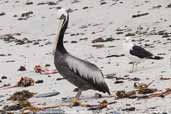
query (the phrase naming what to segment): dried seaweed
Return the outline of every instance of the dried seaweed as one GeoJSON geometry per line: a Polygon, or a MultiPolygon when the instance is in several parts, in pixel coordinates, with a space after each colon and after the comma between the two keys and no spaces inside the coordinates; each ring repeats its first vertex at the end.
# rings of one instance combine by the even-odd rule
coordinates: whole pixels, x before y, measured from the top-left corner
{"type": "Polygon", "coordinates": [[[25,87],[32,86],[36,83],[35,82],[32,78],[26,77],[21,77],[21,78],[17,83],[17,87],[25,87]]]}

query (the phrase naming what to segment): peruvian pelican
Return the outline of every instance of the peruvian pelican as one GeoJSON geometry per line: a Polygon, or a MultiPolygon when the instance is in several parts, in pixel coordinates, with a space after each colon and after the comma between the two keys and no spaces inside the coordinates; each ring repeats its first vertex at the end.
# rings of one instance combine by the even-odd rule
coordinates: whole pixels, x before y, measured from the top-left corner
{"type": "Polygon", "coordinates": [[[159,60],[163,59],[163,57],[153,55],[152,53],[141,47],[137,45],[136,45],[133,43],[131,38],[130,37],[126,37],[124,41],[123,46],[125,54],[133,63],[133,64],[131,72],[135,71],[134,70],[134,64],[137,68],[137,65],[146,59],[150,59],[159,60]]]}
{"type": "Polygon", "coordinates": [[[68,26],[69,19],[69,15],[67,11],[64,9],[60,9],[58,12],[59,16],[58,20],[59,20],[58,30],[57,32],[57,36],[54,43],[55,43],[53,51],[54,55],[54,63],[59,73],[67,80],[74,85],[78,87],[78,93],[76,94],[76,98],[79,98],[83,90],[84,91],[90,89],[97,90],[104,93],[107,92],[110,96],[110,92],[108,87],[104,79],[104,77],[102,73],[99,68],[95,65],[89,62],[76,57],[71,55],[72,54],[68,53],[64,46],[63,42],[64,34],[68,26]]]}

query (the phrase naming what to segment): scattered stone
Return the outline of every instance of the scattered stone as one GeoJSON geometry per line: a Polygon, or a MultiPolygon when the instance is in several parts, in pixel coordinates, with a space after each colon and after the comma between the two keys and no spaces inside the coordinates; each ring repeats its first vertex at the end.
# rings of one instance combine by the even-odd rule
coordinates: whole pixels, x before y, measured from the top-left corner
{"type": "Polygon", "coordinates": [[[29,12],[22,13],[21,16],[22,17],[28,17],[33,14],[33,11],[29,11],[29,12]]]}
{"type": "Polygon", "coordinates": [[[26,20],[31,17],[31,16],[33,13],[33,11],[27,11],[29,12],[22,13],[20,18],[17,19],[19,20],[26,20]]]}
{"type": "Polygon", "coordinates": [[[80,41],[84,40],[88,40],[88,38],[81,38],[80,41]]]}
{"type": "Polygon", "coordinates": [[[108,38],[104,40],[104,39],[100,37],[101,38],[98,38],[92,41],[92,43],[105,42],[109,42],[114,40],[116,40],[112,38],[108,38]]]}
{"type": "Polygon", "coordinates": [[[55,2],[50,1],[52,2],[47,2],[48,5],[57,5],[57,3],[55,2]]]}
{"type": "Polygon", "coordinates": [[[1,12],[0,15],[0,16],[4,16],[5,14],[5,12],[1,12]]]}
{"type": "Polygon", "coordinates": [[[7,56],[4,54],[0,54],[0,56],[7,56]]]}
{"type": "Polygon", "coordinates": [[[36,5],[46,5],[44,4],[51,5],[57,5],[57,3],[55,2],[49,1],[51,2],[41,2],[36,5]]]}
{"type": "Polygon", "coordinates": [[[112,74],[107,74],[105,78],[110,79],[112,79],[116,77],[116,74],[114,73],[112,74]]]}
{"type": "Polygon", "coordinates": [[[7,79],[7,76],[2,76],[1,79],[7,79]]]}
{"type": "Polygon", "coordinates": [[[6,83],[8,84],[4,84],[3,87],[7,87],[11,85],[12,84],[6,83]]]}
{"type": "Polygon", "coordinates": [[[77,43],[77,41],[71,41],[71,43],[77,43]]]}
{"type": "Polygon", "coordinates": [[[39,84],[45,82],[42,80],[38,80],[34,83],[39,84]]]}
{"type": "Polygon", "coordinates": [[[50,67],[52,65],[48,64],[45,64],[45,67],[50,67]]]}
{"type": "Polygon", "coordinates": [[[122,34],[125,32],[116,32],[116,34],[119,34],[117,35],[122,34]]]}
{"type": "Polygon", "coordinates": [[[171,8],[171,4],[170,4],[166,6],[168,7],[166,8],[171,8]]]}
{"type": "Polygon", "coordinates": [[[72,4],[80,2],[81,1],[75,0],[72,2],[72,4]]]}
{"type": "Polygon", "coordinates": [[[32,5],[34,3],[32,2],[27,2],[26,5],[32,5]]]}
{"type": "Polygon", "coordinates": [[[88,9],[88,6],[86,6],[82,8],[83,10],[88,9]]]}
{"type": "Polygon", "coordinates": [[[101,2],[100,5],[104,5],[108,3],[106,2],[101,2]]]}
{"type": "Polygon", "coordinates": [[[105,47],[104,46],[103,44],[99,44],[97,45],[92,45],[92,47],[101,48],[105,47]]]}
{"type": "Polygon", "coordinates": [[[84,29],[89,27],[87,25],[83,25],[79,28],[84,29]]]}
{"type": "Polygon", "coordinates": [[[17,70],[20,71],[26,71],[26,70],[25,66],[19,66],[21,67],[17,70]]]}
{"type": "Polygon", "coordinates": [[[162,7],[162,5],[156,5],[158,6],[153,6],[153,9],[157,9],[162,7]]]}
{"type": "Polygon", "coordinates": [[[50,92],[48,93],[44,93],[36,95],[35,97],[38,98],[51,97],[55,96],[60,94],[60,92],[50,92]]]}
{"type": "Polygon", "coordinates": [[[106,58],[115,57],[121,57],[126,55],[123,54],[119,54],[121,55],[112,55],[106,56],[106,58]]]}
{"type": "Polygon", "coordinates": [[[136,81],[140,81],[140,78],[135,77],[129,80],[136,81]]]}
{"type": "Polygon", "coordinates": [[[149,15],[149,13],[144,13],[140,14],[137,14],[132,16],[132,18],[135,18],[143,16],[149,15]]]}
{"type": "Polygon", "coordinates": [[[64,78],[58,78],[55,80],[62,80],[66,78],[64,78]]]}
{"type": "Polygon", "coordinates": [[[128,108],[122,109],[122,111],[135,111],[135,107],[130,107],[128,108]]]}
{"type": "Polygon", "coordinates": [[[123,83],[125,82],[121,80],[117,80],[113,83],[118,84],[123,83]]]}

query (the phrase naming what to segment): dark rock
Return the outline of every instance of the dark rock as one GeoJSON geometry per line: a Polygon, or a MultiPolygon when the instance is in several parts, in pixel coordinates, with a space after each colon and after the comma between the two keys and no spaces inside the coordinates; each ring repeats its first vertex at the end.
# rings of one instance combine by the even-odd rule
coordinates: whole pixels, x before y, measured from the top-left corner
{"type": "Polygon", "coordinates": [[[82,8],[83,10],[88,9],[88,6],[86,6],[82,8]]]}
{"type": "Polygon", "coordinates": [[[100,37],[101,38],[98,38],[92,41],[92,43],[105,42],[109,42],[114,40],[116,40],[112,38],[108,38],[104,40],[104,39],[100,37]]]}
{"type": "Polygon", "coordinates": [[[122,109],[122,111],[135,111],[135,107],[132,107],[128,108],[122,109]]]}
{"type": "Polygon", "coordinates": [[[29,12],[22,13],[21,16],[22,17],[28,17],[33,14],[33,11],[29,11],[29,12]]]}
{"type": "Polygon", "coordinates": [[[77,43],[77,41],[71,41],[71,43],[77,43]]]}
{"type": "Polygon", "coordinates": [[[57,3],[55,2],[49,1],[51,2],[41,2],[36,5],[46,5],[44,4],[51,5],[57,5],[57,3]]]}
{"type": "Polygon", "coordinates": [[[45,67],[50,67],[51,65],[50,64],[46,64],[45,67]]]}
{"type": "Polygon", "coordinates": [[[119,54],[121,55],[112,55],[106,56],[106,58],[115,57],[121,57],[126,55],[123,54],[119,54]]]}
{"type": "Polygon", "coordinates": [[[1,12],[0,15],[1,16],[5,15],[5,12],[1,12]]]}
{"type": "Polygon", "coordinates": [[[88,38],[83,38],[79,39],[80,41],[84,40],[88,40],[88,38]]]}
{"type": "Polygon", "coordinates": [[[47,2],[48,5],[57,5],[57,3],[55,2],[50,1],[52,2],[47,2]]]}
{"type": "Polygon", "coordinates": [[[156,5],[158,6],[153,6],[153,9],[157,9],[162,7],[162,5],[156,5]]]}
{"type": "Polygon", "coordinates": [[[108,3],[106,2],[101,2],[100,5],[104,5],[108,3]]]}
{"type": "Polygon", "coordinates": [[[79,28],[84,29],[89,27],[87,25],[83,25],[79,28]]]}
{"type": "Polygon", "coordinates": [[[25,66],[19,66],[21,67],[17,70],[20,71],[26,71],[26,70],[25,66]]]}
{"type": "Polygon", "coordinates": [[[2,76],[1,79],[7,79],[7,76],[2,76]]]}
{"type": "Polygon", "coordinates": [[[64,78],[58,78],[55,80],[62,80],[66,78],[64,78]]]}
{"type": "Polygon", "coordinates": [[[159,55],[166,55],[166,53],[158,53],[160,54],[156,54],[159,55]]]}
{"type": "Polygon", "coordinates": [[[72,4],[80,2],[81,1],[75,0],[72,2],[72,4]]]}
{"type": "Polygon", "coordinates": [[[32,2],[27,2],[26,5],[32,5],[34,3],[32,2]]]}
{"type": "Polygon", "coordinates": [[[137,14],[132,16],[132,18],[135,18],[143,16],[149,15],[149,13],[144,13],[140,14],[137,14]]]}
{"type": "Polygon", "coordinates": [[[14,17],[18,17],[16,13],[15,15],[12,16],[14,17]]]}
{"type": "Polygon", "coordinates": [[[33,43],[33,45],[38,45],[40,43],[36,41],[36,42],[33,43]]]}
{"type": "Polygon", "coordinates": [[[92,47],[101,48],[105,47],[104,46],[103,44],[98,44],[96,45],[92,45],[92,47]]]}
{"type": "Polygon", "coordinates": [[[166,6],[168,7],[166,8],[171,8],[171,4],[170,4],[166,6]]]}
{"type": "Polygon", "coordinates": [[[4,54],[0,54],[0,56],[7,56],[4,54]]]}
{"type": "Polygon", "coordinates": [[[38,80],[34,83],[39,84],[45,82],[42,80],[38,80]]]}
{"type": "Polygon", "coordinates": [[[22,40],[17,40],[16,43],[16,45],[22,45],[26,43],[22,40]]]}
{"type": "Polygon", "coordinates": [[[13,62],[15,62],[15,60],[7,60],[6,62],[8,63],[13,62]]]}
{"type": "Polygon", "coordinates": [[[113,83],[118,84],[123,83],[125,82],[121,80],[117,80],[113,83]]]}
{"type": "Polygon", "coordinates": [[[122,34],[125,32],[116,32],[116,34],[119,34],[117,35],[122,34]]]}
{"type": "Polygon", "coordinates": [[[112,74],[107,74],[105,78],[110,79],[112,79],[116,77],[116,74],[114,73],[112,74]]]}
{"type": "Polygon", "coordinates": [[[135,77],[129,80],[136,81],[140,81],[140,78],[135,77]]]}

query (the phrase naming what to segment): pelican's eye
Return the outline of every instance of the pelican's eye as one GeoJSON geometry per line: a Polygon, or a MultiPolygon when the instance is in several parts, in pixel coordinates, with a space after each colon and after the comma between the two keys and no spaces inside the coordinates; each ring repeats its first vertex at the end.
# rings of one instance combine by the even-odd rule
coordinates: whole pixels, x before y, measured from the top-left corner
{"type": "Polygon", "coordinates": [[[65,15],[63,14],[62,14],[59,19],[62,20],[60,19],[65,19],[65,15]]]}

